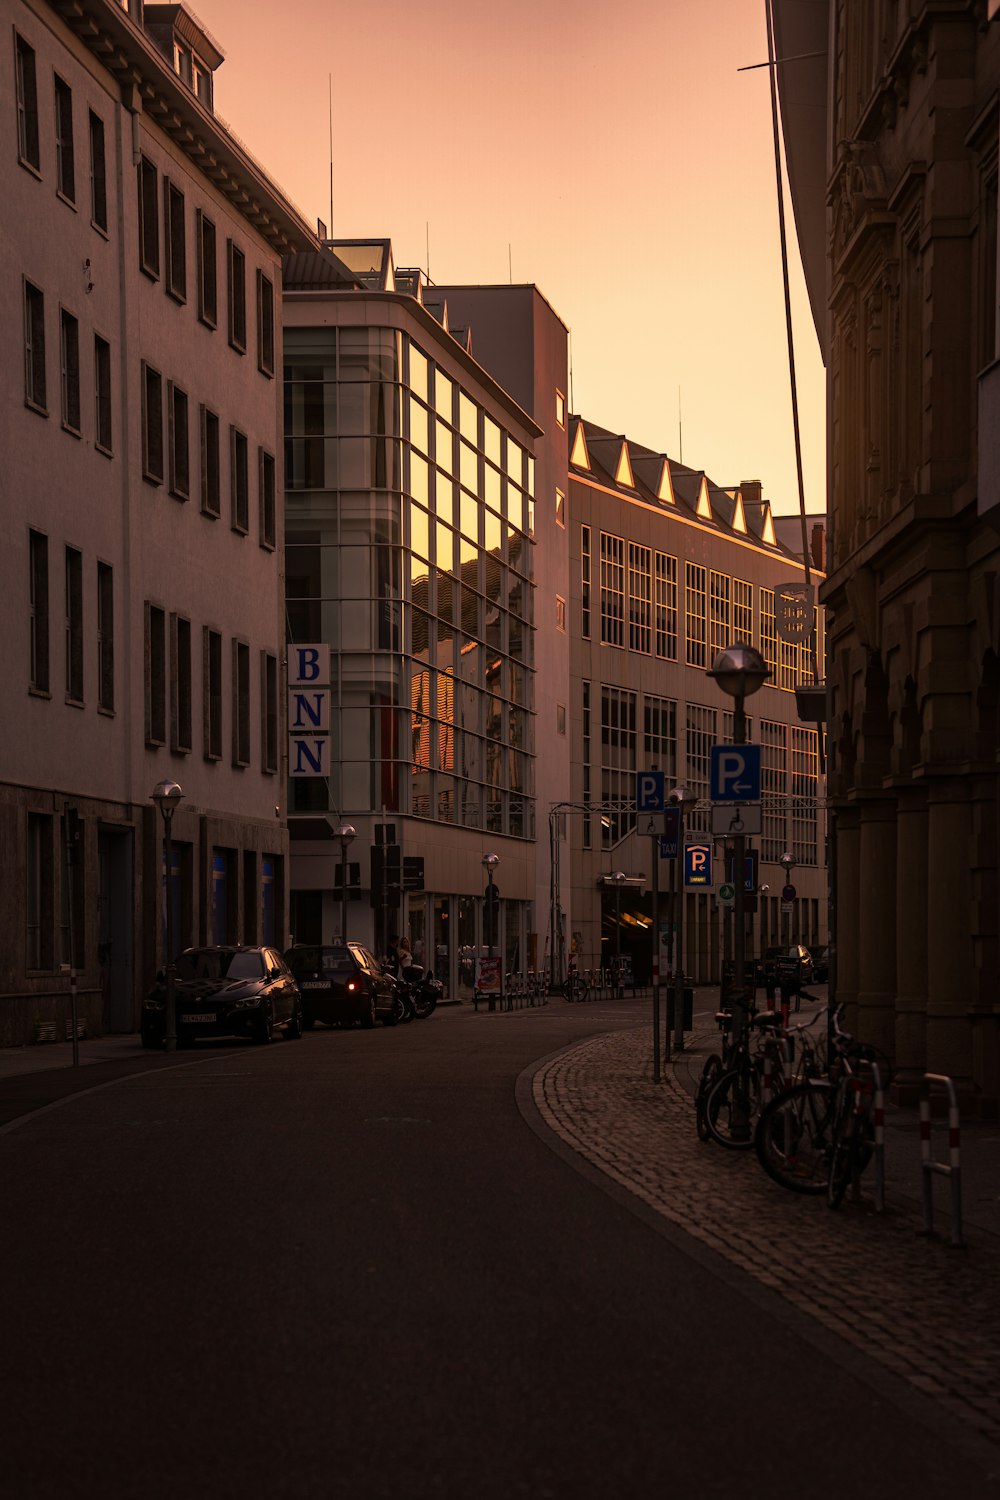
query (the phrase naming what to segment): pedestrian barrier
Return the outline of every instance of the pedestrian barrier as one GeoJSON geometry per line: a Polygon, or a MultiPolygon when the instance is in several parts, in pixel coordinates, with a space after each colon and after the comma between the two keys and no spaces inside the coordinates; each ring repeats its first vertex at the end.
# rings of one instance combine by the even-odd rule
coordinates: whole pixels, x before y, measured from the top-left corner
{"type": "Polygon", "coordinates": [[[923,1080],[924,1088],[920,1103],[920,1129],[924,1219],[925,1233],[933,1233],[933,1174],[939,1174],[949,1178],[951,1185],[951,1243],[958,1248],[963,1244],[962,1231],[959,1111],[954,1083],[950,1076],[926,1073],[923,1080]],[[935,1085],[940,1085],[946,1090],[948,1098],[948,1162],[940,1161],[932,1157],[931,1122],[931,1096],[935,1085]]]}

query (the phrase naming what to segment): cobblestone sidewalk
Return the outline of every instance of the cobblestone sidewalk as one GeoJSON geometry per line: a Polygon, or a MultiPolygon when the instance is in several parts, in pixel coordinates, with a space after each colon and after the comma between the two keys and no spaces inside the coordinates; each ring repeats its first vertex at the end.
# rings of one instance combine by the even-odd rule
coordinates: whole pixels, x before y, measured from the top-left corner
{"type": "Polygon", "coordinates": [[[869,1201],[831,1213],[824,1201],[783,1191],[760,1170],[753,1153],[727,1151],[697,1139],[691,1098],[668,1067],[664,1086],[653,1084],[647,1029],[594,1037],[558,1055],[533,1078],[534,1101],[544,1120],[570,1147],[673,1223],[910,1384],[1000,1447],[1000,1248],[994,1236],[972,1230],[964,1250],[924,1237],[911,1205],[888,1201],[885,1213],[875,1214],[869,1201]]]}

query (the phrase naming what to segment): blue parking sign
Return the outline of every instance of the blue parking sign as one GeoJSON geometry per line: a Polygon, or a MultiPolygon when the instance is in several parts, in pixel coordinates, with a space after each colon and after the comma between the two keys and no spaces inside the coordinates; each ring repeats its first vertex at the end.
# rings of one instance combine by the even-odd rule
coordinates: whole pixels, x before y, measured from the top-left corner
{"type": "Polygon", "coordinates": [[[711,780],[710,795],[712,801],[731,802],[755,802],[761,799],[761,746],[752,744],[718,744],[711,747],[711,780]]]}
{"type": "Polygon", "coordinates": [[[665,784],[665,772],[653,771],[636,772],[636,791],[635,796],[637,813],[650,812],[662,812],[664,808],[665,784]]]}
{"type": "Polygon", "coordinates": [[[712,887],[712,847],[710,843],[696,842],[686,844],[684,850],[684,886],[693,888],[712,887]]]}

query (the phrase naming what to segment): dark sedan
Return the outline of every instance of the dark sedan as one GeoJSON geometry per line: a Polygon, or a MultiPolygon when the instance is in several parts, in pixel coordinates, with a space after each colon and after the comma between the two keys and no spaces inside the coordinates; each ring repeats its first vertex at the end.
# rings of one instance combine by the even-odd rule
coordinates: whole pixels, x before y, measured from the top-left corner
{"type": "MultiPolygon", "coordinates": [[[[277,1028],[294,1040],[302,1035],[301,999],[297,983],[281,955],[271,947],[214,946],[185,949],[175,962],[175,1008],[177,1045],[186,1045],[204,1037],[243,1036],[257,1043],[270,1043],[277,1028]]],[[[165,1039],[166,979],[162,971],[142,1008],[141,1043],[148,1048],[161,1045],[165,1039]]]]}
{"type": "Polygon", "coordinates": [[[377,1018],[390,1025],[397,1019],[397,987],[394,978],[364,945],[350,941],[345,944],[298,944],[286,951],[285,958],[300,988],[302,1000],[303,1026],[310,1030],[318,1019],[331,1026],[358,1022],[365,1028],[374,1027],[377,1018]]]}

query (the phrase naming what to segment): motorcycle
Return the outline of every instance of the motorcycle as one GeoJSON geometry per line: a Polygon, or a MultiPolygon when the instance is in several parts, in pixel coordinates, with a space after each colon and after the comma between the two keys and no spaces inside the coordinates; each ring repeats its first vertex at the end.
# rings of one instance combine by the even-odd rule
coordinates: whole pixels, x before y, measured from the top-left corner
{"type": "Polygon", "coordinates": [[[413,1016],[418,1019],[425,1019],[431,1015],[444,991],[444,984],[435,977],[432,970],[418,965],[411,965],[403,969],[401,976],[401,984],[405,987],[407,1002],[413,1016]]]}

